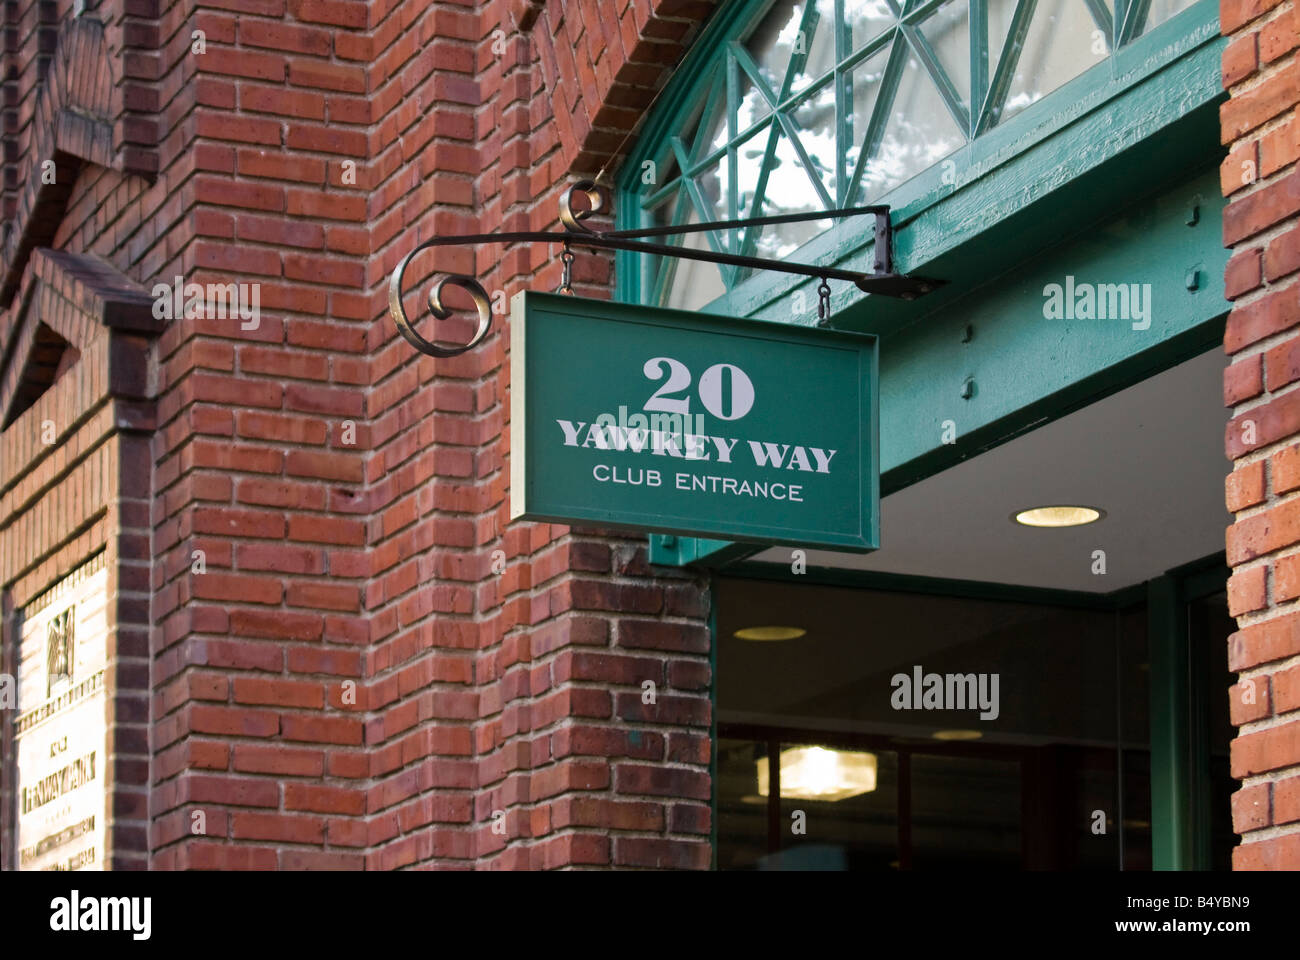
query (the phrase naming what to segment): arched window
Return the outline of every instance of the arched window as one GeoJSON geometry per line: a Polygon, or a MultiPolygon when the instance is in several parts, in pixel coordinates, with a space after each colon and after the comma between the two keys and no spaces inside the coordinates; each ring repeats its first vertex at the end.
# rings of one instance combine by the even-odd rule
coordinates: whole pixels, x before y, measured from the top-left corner
{"type": "MultiPolygon", "coordinates": [[[[679,98],[651,144],[642,146],[634,174],[644,178],[635,195],[637,225],[646,227],[822,210],[875,202],[1009,120],[1194,2],[1187,0],[768,0],[721,11],[690,73],[691,96],[679,98]]],[[[709,303],[746,279],[744,271],[714,264],[647,258],[640,281],[641,301],[692,309],[709,303]]],[[[685,244],[765,257],[785,257],[831,226],[828,220],[688,236],[685,244]]]]}

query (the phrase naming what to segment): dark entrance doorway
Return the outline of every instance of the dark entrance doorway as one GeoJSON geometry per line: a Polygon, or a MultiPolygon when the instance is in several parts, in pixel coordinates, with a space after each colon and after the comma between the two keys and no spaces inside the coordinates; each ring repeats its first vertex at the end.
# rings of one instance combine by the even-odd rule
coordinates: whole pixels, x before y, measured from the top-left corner
{"type": "Polygon", "coordinates": [[[833,567],[827,557],[774,549],[719,573],[714,585],[717,665],[717,865],[723,869],[806,868],[928,870],[997,869],[1228,869],[1234,840],[1230,815],[1227,637],[1235,628],[1224,595],[1221,411],[1199,409],[1186,400],[1221,371],[1221,358],[1206,356],[1172,369],[1025,436],[958,467],[974,480],[940,474],[899,493],[902,507],[883,501],[883,550],[833,567]],[[1071,529],[1019,530],[1008,514],[1036,503],[1095,504],[1105,520],[1071,529]],[[1152,481],[1147,456],[1178,459],[1181,472],[1152,481]],[[996,458],[1013,471],[1001,477],[996,458]]]}

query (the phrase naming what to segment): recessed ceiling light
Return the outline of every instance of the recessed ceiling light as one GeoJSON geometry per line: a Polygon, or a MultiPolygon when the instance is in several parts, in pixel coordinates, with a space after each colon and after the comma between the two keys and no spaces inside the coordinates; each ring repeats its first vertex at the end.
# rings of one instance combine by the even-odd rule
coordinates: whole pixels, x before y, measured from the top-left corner
{"type": "Polygon", "coordinates": [[[796,639],[805,635],[807,631],[802,628],[786,626],[754,626],[735,631],[734,636],[739,639],[753,641],[780,641],[796,639]]]}
{"type": "Polygon", "coordinates": [[[1070,527],[1090,524],[1105,516],[1104,511],[1095,508],[1083,506],[1054,505],[1027,509],[1013,514],[1011,519],[1022,525],[1034,527],[1070,527]]]}
{"type": "Polygon", "coordinates": [[[943,741],[972,741],[982,738],[982,732],[977,730],[968,730],[957,729],[955,730],[942,730],[934,732],[931,736],[935,739],[943,741]]]}

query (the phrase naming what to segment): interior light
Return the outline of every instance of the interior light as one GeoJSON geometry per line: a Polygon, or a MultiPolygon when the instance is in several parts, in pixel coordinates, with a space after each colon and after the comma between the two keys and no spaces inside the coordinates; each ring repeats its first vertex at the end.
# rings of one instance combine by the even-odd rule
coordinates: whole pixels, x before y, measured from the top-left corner
{"type": "MultiPolygon", "coordinates": [[[[836,801],[874,791],[877,784],[877,757],[874,753],[845,751],[816,746],[800,746],[783,749],[780,755],[781,796],[785,798],[828,801],[836,801]]],[[[766,798],[769,794],[768,758],[761,758],[756,761],[759,795],[766,798]]]]}
{"type": "Polygon", "coordinates": [[[786,626],[757,626],[744,628],[735,631],[734,636],[739,639],[753,641],[779,641],[796,639],[805,635],[807,631],[802,628],[786,626]]]}
{"type": "Polygon", "coordinates": [[[1038,507],[1024,510],[1013,515],[1014,521],[1023,525],[1035,527],[1068,527],[1086,525],[1102,518],[1105,514],[1098,509],[1082,506],[1055,505],[1038,507]]]}
{"type": "Polygon", "coordinates": [[[942,730],[934,732],[931,736],[935,739],[943,741],[972,741],[982,738],[982,732],[977,730],[968,730],[956,729],[954,730],[942,730]]]}

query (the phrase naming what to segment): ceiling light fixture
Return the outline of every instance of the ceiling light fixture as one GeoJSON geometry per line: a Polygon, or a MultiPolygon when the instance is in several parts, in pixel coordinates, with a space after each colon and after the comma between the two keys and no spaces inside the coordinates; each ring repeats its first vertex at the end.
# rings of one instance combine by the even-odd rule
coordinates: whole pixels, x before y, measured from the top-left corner
{"type": "Polygon", "coordinates": [[[977,730],[968,730],[957,729],[953,730],[940,730],[933,733],[932,737],[937,740],[946,741],[970,741],[977,740],[982,738],[982,732],[977,730]]]}
{"type": "MultiPolygon", "coordinates": [[[[836,801],[874,791],[877,785],[877,757],[874,753],[837,750],[818,746],[801,746],[782,749],[780,755],[780,793],[783,798],[828,801],[836,801]]],[[[759,796],[769,796],[770,782],[767,758],[759,758],[756,762],[759,796]]]]}
{"type": "Polygon", "coordinates": [[[806,629],[788,626],[756,626],[743,628],[734,632],[734,636],[738,639],[753,641],[780,641],[796,639],[805,635],[806,629]]]}
{"type": "Polygon", "coordinates": [[[1019,511],[1010,518],[1021,525],[1044,528],[1074,527],[1092,523],[1104,517],[1105,512],[1092,507],[1063,505],[1052,505],[1033,508],[1019,511]]]}

